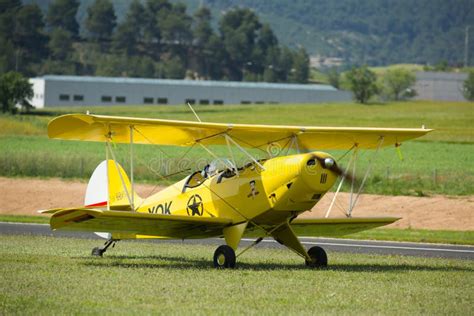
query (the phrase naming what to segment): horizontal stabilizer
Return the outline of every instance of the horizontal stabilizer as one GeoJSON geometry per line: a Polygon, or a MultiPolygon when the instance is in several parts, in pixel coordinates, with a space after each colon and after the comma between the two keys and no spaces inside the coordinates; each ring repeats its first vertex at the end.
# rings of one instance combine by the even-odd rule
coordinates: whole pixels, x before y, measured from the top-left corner
{"type": "Polygon", "coordinates": [[[390,224],[400,219],[396,217],[369,217],[365,218],[310,218],[296,219],[291,222],[291,227],[297,236],[314,237],[337,237],[351,234],[390,224]]]}
{"type": "Polygon", "coordinates": [[[222,229],[231,224],[232,220],[220,218],[183,216],[141,213],[125,211],[110,211],[94,209],[80,208],[75,209],[65,209],[54,213],[50,220],[50,225],[53,230],[57,229],[73,231],[108,232],[115,234],[140,235],[149,235],[158,237],[183,239],[188,238],[201,238],[218,235],[222,234],[222,229]]]}
{"type": "Polygon", "coordinates": [[[82,205],[81,207],[63,208],[56,208],[52,209],[38,210],[37,213],[42,214],[53,214],[60,211],[72,210],[83,209],[82,205]]]}

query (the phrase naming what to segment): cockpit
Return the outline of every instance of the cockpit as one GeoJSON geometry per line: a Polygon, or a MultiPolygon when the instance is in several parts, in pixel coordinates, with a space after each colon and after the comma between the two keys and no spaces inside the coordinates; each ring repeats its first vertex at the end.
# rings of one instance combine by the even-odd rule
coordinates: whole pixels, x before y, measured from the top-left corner
{"type": "Polygon", "coordinates": [[[236,175],[237,168],[231,160],[224,158],[220,158],[212,161],[208,164],[200,171],[196,171],[190,175],[185,183],[183,188],[183,192],[189,188],[193,188],[197,187],[206,181],[206,180],[215,176],[218,176],[217,183],[219,183],[225,178],[230,178],[236,175]]]}

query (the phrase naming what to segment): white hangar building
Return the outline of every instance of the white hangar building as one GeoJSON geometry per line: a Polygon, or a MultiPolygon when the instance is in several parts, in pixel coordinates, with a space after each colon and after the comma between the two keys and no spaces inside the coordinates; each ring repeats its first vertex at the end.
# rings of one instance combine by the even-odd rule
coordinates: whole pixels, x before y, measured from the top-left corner
{"type": "Polygon", "coordinates": [[[468,77],[468,73],[458,73],[436,72],[416,72],[416,81],[414,88],[417,93],[416,99],[426,100],[453,101],[466,101],[463,95],[463,86],[464,82],[468,77]]]}
{"type": "Polygon", "coordinates": [[[309,103],[347,101],[351,100],[351,93],[346,91],[340,91],[329,85],[299,84],[256,83],[244,82],[208,81],[156,79],[122,78],[103,77],[65,76],[47,75],[47,76],[29,79],[33,85],[34,95],[31,104],[37,108],[67,106],[88,106],[127,105],[144,105],[184,104],[188,103],[205,105],[212,104],[220,105],[225,104],[261,104],[292,103],[309,103]]]}

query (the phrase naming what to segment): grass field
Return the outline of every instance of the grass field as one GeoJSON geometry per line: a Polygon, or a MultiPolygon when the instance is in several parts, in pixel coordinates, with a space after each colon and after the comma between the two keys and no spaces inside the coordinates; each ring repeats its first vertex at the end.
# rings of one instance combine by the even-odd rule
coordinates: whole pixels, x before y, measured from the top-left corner
{"type": "MultiPolygon", "coordinates": [[[[338,126],[418,127],[422,124],[437,130],[418,141],[408,142],[401,147],[404,158],[402,162],[393,148],[384,149],[381,153],[372,176],[369,180],[366,193],[427,195],[434,193],[458,195],[474,194],[474,161],[472,157],[474,150],[474,103],[440,102],[402,102],[396,103],[365,105],[343,104],[293,105],[230,106],[196,106],[197,111],[204,121],[243,123],[253,123],[338,126]]],[[[0,116],[0,176],[27,176],[81,178],[88,178],[96,165],[105,157],[103,144],[49,140],[45,135],[48,120],[57,115],[74,112],[85,112],[86,108],[54,108],[54,112],[38,111],[38,115],[10,116],[0,116]]],[[[137,158],[136,178],[140,181],[155,182],[167,184],[183,176],[183,174],[164,180],[150,169],[166,174],[178,171],[183,168],[167,168],[167,173],[162,169],[164,164],[170,167],[175,158],[184,154],[187,149],[170,147],[136,146],[137,158]]],[[[93,113],[157,118],[194,120],[191,112],[184,106],[141,106],[137,107],[90,107],[93,113]]],[[[198,157],[210,157],[202,149],[194,148],[189,153],[189,169],[198,168],[194,163],[198,157]]],[[[118,146],[118,156],[124,165],[128,164],[126,146],[118,146]]],[[[367,163],[369,153],[360,159],[359,170],[363,170],[367,163]]],[[[226,148],[215,148],[216,152],[223,157],[228,155],[226,148]]],[[[343,152],[331,152],[338,158],[343,152]]]]}
{"type": "Polygon", "coordinates": [[[282,314],[448,314],[467,315],[472,312],[474,299],[474,268],[471,261],[391,256],[329,253],[330,267],[324,270],[313,270],[305,267],[301,259],[286,249],[252,249],[239,259],[238,269],[232,270],[213,270],[211,260],[214,247],[208,246],[122,242],[103,258],[93,258],[89,256],[90,249],[97,245],[97,241],[79,239],[0,235],[0,267],[2,274],[0,281],[0,311],[1,315],[16,314],[197,314],[282,314]]]}
{"type": "MultiPolygon", "coordinates": [[[[426,141],[469,142],[474,144],[474,114],[472,102],[440,102],[413,101],[409,102],[401,102],[363,105],[351,103],[338,103],[260,105],[194,106],[203,121],[233,123],[297,125],[328,126],[362,126],[385,127],[420,127],[424,125],[428,128],[433,128],[437,130],[422,139],[426,141]]],[[[74,113],[85,113],[88,109],[94,114],[100,114],[186,120],[196,120],[186,105],[174,106],[119,106],[53,108],[35,111],[37,115],[9,116],[0,116],[0,124],[2,128],[0,135],[33,135],[45,135],[47,123],[53,117],[61,114],[74,113]]]]}
{"type": "Polygon", "coordinates": [[[414,73],[418,71],[423,71],[424,67],[423,65],[417,64],[393,64],[395,65],[386,66],[374,67],[370,67],[370,71],[371,70],[377,74],[377,75],[382,76],[389,70],[400,69],[402,69],[410,71],[414,73]]]}

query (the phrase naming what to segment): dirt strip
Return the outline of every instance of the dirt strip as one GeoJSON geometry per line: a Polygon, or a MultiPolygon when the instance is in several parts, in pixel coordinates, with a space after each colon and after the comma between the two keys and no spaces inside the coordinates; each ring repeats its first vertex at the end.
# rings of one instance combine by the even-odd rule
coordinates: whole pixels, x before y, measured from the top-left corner
{"type": "MultiPolygon", "coordinates": [[[[372,216],[398,216],[403,218],[399,221],[386,227],[403,228],[446,230],[474,230],[474,196],[451,197],[441,195],[426,197],[368,195],[361,196],[353,212],[353,217],[372,216]]],[[[37,215],[36,210],[52,208],[82,206],[87,184],[86,182],[51,179],[46,180],[38,179],[5,178],[0,176],[0,214],[37,215]]],[[[303,214],[304,217],[321,217],[325,215],[331,201],[333,194],[329,192],[311,211],[303,214]]],[[[349,194],[341,193],[329,217],[343,217],[348,204],[349,194]]],[[[137,193],[142,196],[147,196],[152,192],[157,192],[161,188],[150,185],[139,185],[137,187],[137,193]]]]}

